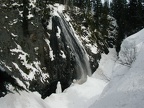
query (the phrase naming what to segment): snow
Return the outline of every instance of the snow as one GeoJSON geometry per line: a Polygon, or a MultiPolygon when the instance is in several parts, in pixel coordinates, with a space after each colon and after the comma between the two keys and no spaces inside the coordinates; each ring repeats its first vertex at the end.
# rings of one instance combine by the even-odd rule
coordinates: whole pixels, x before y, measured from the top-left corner
{"type": "Polygon", "coordinates": [[[106,84],[104,81],[97,79],[88,77],[87,83],[86,81],[83,85],[75,84],[71,85],[71,87],[70,87],[62,93],[61,92],[60,87],[60,83],[58,83],[59,89],[58,94],[52,94],[52,95],[48,97],[44,100],[41,99],[39,94],[34,92],[35,93],[30,92],[26,92],[24,91],[17,93],[11,94],[11,93],[9,94],[4,97],[0,98],[0,107],[5,108],[87,108],[98,98],[106,84]]]}
{"type": "Polygon", "coordinates": [[[19,36],[12,33],[10,34],[14,37],[18,37],[19,36]]]}
{"type": "MultiPolygon", "coordinates": [[[[113,75],[111,80],[107,86],[104,90],[101,96],[98,101],[97,101],[89,108],[96,108],[94,107],[103,108],[143,108],[144,98],[144,68],[143,64],[144,60],[143,54],[144,56],[144,43],[143,45],[144,39],[144,29],[139,32],[131,36],[124,40],[121,46],[120,57],[118,61],[116,62],[113,75]],[[124,59],[123,58],[123,51],[128,51],[124,49],[126,47],[129,49],[133,49],[133,46],[135,46],[136,50],[135,57],[136,55],[136,59],[129,64],[129,66],[126,65],[122,63],[119,63],[119,60],[124,59]]],[[[132,55],[127,56],[128,57],[132,55]]]]}
{"type": "Polygon", "coordinates": [[[48,30],[52,30],[52,17],[50,17],[50,19],[48,23],[47,28],[48,30]]]}
{"type": "Polygon", "coordinates": [[[36,7],[36,0],[29,0],[30,4],[29,2],[29,6],[33,6],[31,7],[34,8],[36,7]]]}
{"type": "Polygon", "coordinates": [[[105,87],[106,83],[104,81],[88,77],[87,83],[86,81],[85,83],[81,85],[77,84],[74,84],[62,93],[58,94],[52,94],[49,98],[48,96],[45,100],[50,107],[51,108],[87,108],[98,98],[100,93],[101,93],[103,88],[105,87]]]}
{"type": "Polygon", "coordinates": [[[19,70],[19,71],[23,77],[24,79],[25,77],[25,81],[27,79],[28,80],[30,78],[27,78],[27,74],[22,70],[21,71],[20,67],[14,62],[11,63],[15,66],[15,68],[19,70]]]}
{"type": "Polygon", "coordinates": [[[69,16],[66,14],[64,14],[66,21],[70,22],[69,21],[71,20],[70,16],[69,16]]]}
{"type": "Polygon", "coordinates": [[[12,4],[12,6],[20,6],[20,4],[19,4],[15,2],[15,3],[12,4]]]}
{"type": "Polygon", "coordinates": [[[14,78],[17,82],[17,83],[23,87],[25,89],[26,89],[26,85],[19,79],[15,77],[14,78]]]}
{"type": "Polygon", "coordinates": [[[60,13],[61,13],[65,10],[65,6],[57,3],[53,4],[55,5],[48,5],[48,6],[51,10],[50,16],[51,15],[52,16],[56,16],[60,17],[59,14],[60,13]]]}
{"type": "Polygon", "coordinates": [[[57,3],[54,4],[55,10],[56,10],[60,13],[61,13],[65,10],[65,6],[57,3]]]}
{"type": "MultiPolygon", "coordinates": [[[[51,10],[50,13],[51,16],[48,22],[47,28],[48,30],[52,30],[52,17],[55,16],[60,17],[59,14],[60,13],[62,13],[65,8],[64,5],[63,5],[56,3],[54,5],[50,5],[50,3],[48,6],[50,9],[51,10]]],[[[58,32],[58,34],[57,34],[59,38],[60,34],[59,36],[60,32],[60,30],[57,26],[58,32]]]]}
{"type": "Polygon", "coordinates": [[[109,81],[112,75],[113,69],[115,65],[115,63],[117,59],[117,54],[115,50],[116,49],[109,49],[109,54],[108,55],[104,54],[100,55],[102,56],[102,59],[100,61],[99,66],[97,70],[92,76],[93,77],[104,80],[109,81]]]}
{"type": "MultiPolygon", "coordinates": [[[[10,21],[9,24],[10,25],[12,26],[13,25],[17,23],[18,22],[18,18],[14,19],[12,20],[14,21],[10,21]]],[[[8,18],[7,15],[6,18],[8,18]]]]}
{"type": "Polygon", "coordinates": [[[60,82],[58,80],[56,91],[57,94],[62,93],[62,90],[60,82]]]}
{"type": "Polygon", "coordinates": [[[36,53],[38,52],[39,48],[40,47],[35,47],[34,49],[36,53]]]}
{"type": "Polygon", "coordinates": [[[9,66],[4,62],[0,61],[0,65],[1,64],[6,67],[9,71],[12,71],[11,67],[9,66]]]}
{"type": "Polygon", "coordinates": [[[8,17],[9,16],[5,16],[6,20],[8,17]]]}
{"type": "Polygon", "coordinates": [[[23,11],[20,11],[19,9],[19,14],[22,18],[23,16],[23,11]]]}
{"type": "Polygon", "coordinates": [[[92,53],[97,54],[98,50],[97,52],[97,45],[96,44],[94,45],[90,44],[86,44],[86,48],[87,46],[91,51],[92,53]]]}
{"type": "Polygon", "coordinates": [[[41,96],[38,96],[38,93],[25,92],[21,92],[18,94],[19,93],[9,94],[4,97],[0,98],[0,108],[49,108],[47,104],[39,97],[41,96]]]}
{"type": "Polygon", "coordinates": [[[65,54],[61,49],[61,54],[59,55],[63,57],[61,58],[64,58],[65,60],[66,56],[65,54]]]}
{"type": "Polygon", "coordinates": [[[49,50],[49,55],[51,59],[52,62],[54,59],[53,51],[50,45],[50,41],[46,38],[44,39],[48,46],[50,51],[49,50]]]}
{"type": "Polygon", "coordinates": [[[58,33],[57,31],[56,35],[59,39],[60,37],[60,35],[61,31],[59,27],[57,26],[58,33]]]}
{"type": "Polygon", "coordinates": [[[34,15],[32,14],[30,14],[26,16],[28,17],[26,18],[30,19],[34,17],[34,15]]]}

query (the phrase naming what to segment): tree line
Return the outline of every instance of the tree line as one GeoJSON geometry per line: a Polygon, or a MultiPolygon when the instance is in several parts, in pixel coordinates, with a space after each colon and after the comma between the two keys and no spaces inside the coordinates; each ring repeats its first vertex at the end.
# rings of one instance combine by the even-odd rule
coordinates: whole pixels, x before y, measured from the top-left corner
{"type": "Polygon", "coordinates": [[[118,51],[120,50],[120,46],[123,39],[128,36],[134,33],[135,33],[144,27],[144,7],[143,2],[144,4],[143,0],[128,0],[130,1],[124,0],[113,0],[113,1],[110,6],[111,14],[117,21],[118,27],[119,25],[117,40],[116,44],[117,50],[118,51]]]}
{"type": "MultiPolygon", "coordinates": [[[[46,4],[60,3],[65,5],[67,10],[68,11],[72,13],[74,9],[74,7],[79,7],[79,8],[83,14],[83,17],[85,17],[87,22],[91,25],[91,29],[94,30],[96,30],[95,29],[101,33],[101,35],[100,36],[97,32],[97,36],[95,35],[96,38],[105,38],[108,33],[107,29],[109,26],[110,21],[109,21],[108,17],[109,15],[115,18],[118,26],[118,32],[116,37],[116,43],[115,43],[117,51],[119,51],[122,40],[126,37],[138,31],[144,27],[144,1],[142,0],[112,0],[109,4],[109,0],[105,0],[105,1],[103,4],[101,0],[41,0],[43,1],[37,0],[36,2],[36,6],[38,6],[41,11],[36,13],[42,13],[42,22],[46,22],[43,20],[46,20],[49,16],[49,11],[46,4]]],[[[29,33],[28,32],[28,21],[27,16],[29,11],[32,11],[32,13],[35,13],[34,9],[29,10],[29,8],[32,8],[29,5],[29,0],[15,0],[20,4],[22,3],[23,5],[19,5],[22,7],[23,13],[23,24],[24,34],[26,37],[29,33]]],[[[11,7],[11,5],[13,1],[8,1],[2,0],[0,3],[1,4],[5,3],[8,6],[6,7],[11,7]]],[[[20,8],[18,7],[13,7],[16,8],[20,8]]]]}
{"type": "Polygon", "coordinates": [[[110,3],[109,0],[105,0],[105,1],[103,4],[101,0],[54,0],[56,1],[64,4],[70,8],[69,10],[73,10],[73,7],[76,6],[80,8],[88,18],[90,15],[94,18],[91,19],[94,20],[94,27],[98,29],[101,29],[100,25],[101,26],[103,25],[105,29],[108,27],[108,22],[109,22],[106,17],[109,15],[115,18],[118,26],[118,33],[116,39],[116,43],[115,43],[117,51],[121,50],[120,49],[120,46],[123,39],[132,34],[135,33],[144,27],[144,1],[142,0],[112,0],[110,3]]]}

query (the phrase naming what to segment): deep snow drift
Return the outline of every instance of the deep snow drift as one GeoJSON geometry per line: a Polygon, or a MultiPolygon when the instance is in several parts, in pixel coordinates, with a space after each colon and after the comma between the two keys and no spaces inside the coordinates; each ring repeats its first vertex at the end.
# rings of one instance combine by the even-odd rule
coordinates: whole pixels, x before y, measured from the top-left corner
{"type": "Polygon", "coordinates": [[[41,99],[39,94],[37,93],[36,93],[20,92],[19,94],[17,93],[13,94],[11,93],[7,95],[3,98],[0,98],[0,108],[49,108],[48,104],[47,104],[41,99]]]}
{"type": "Polygon", "coordinates": [[[90,108],[133,108],[143,108],[144,102],[144,65],[143,67],[144,59],[144,35],[144,29],[139,32],[131,36],[124,40],[121,46],[121,50],[119,55],[119,59],[116,64],[115,66],[113,75],[111,80],[107,87],[104,90],[101,96],[98,101],[95,102],[90,108]]]}

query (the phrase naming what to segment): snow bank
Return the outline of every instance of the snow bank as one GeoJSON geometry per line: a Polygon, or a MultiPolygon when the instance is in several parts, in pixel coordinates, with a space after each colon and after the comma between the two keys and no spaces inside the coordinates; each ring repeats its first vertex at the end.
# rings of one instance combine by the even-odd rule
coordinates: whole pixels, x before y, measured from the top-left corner
{"type": "Polygon", "coordinates": [[[94,101],[98,98],[106,84],[105,82],[101,80],[88,77],[88,81],[81,85],[77,84],[74,84],[62,93],[59,92],[58,94],[52,94],[49,98],[48,96],[45,100],[41,99],[39,94],[38,93],[26,92],[23,91],[23,92],[11,94],[11,93],[7,95],[4,97],[0,98],[0,108],[87,108],[94,103],[94,101]]]}
{"type": "Polygon", "coordinates": [[[52,94],[49,98],[48,96],[45,100],[50,107],[51,108],[87,108],[98,98],[106,84],[104,81],[97,79],[89,77],[88,78],[86,83],[85,81],[85,83],[81,85],[77,84],[74,84],[62,93],[58,94],[52,94]]]}
{"type": "Polygon", "coordinates": [[[131,36],[124,40],[121,46],[120,57],[115,66],[113,75],[112,79],[108,85],[104,90],[99,100],[94,103],[90,108],[132,108],[143,108],[144,98],[144,65],[143,67],[144,59],[144,43],[143,45],[144,39],[144,29],[139,32],[131,36]],[[122,53],[127,52],[126,58],[130,58],[129,57],[134,55],[135,57],[135,59],[130,63],[132,64],[126,65],[124,64],[126,59],[124,59],[125,55],[122,53]],[[129,52],[134,48],[136,49],[136,52],[134,54],[129,52]],[[122,62],[118,62],[121,61],[122,59],[122,62]],[[124,49],[127,48],[127,50],[124,49]]]}
{"type": "Polygon", "coordinates": [[[37,94],[39,93],[33,93],[29,92],[31,93],[25,92],[20,92],[20,94],[17,93],[13,94],[9,94],[4,97],[0,98],[0,108],[49,108],[48,104],[47,104],[39,97],[41,96],[37,94]]]}
{"type": "Polygon", "coordinates": [[[92,77],[106,81],[106,82],[110,80],[111,78],[111,77],[115,63],[117,59],[117,54],[115,49],[113,48],[114,49],[109,49],[109,53],[107,56],[106,54],[102,54],[102,59],[100,61],[98,69],[96,71],[92,76],[92,77]]]}

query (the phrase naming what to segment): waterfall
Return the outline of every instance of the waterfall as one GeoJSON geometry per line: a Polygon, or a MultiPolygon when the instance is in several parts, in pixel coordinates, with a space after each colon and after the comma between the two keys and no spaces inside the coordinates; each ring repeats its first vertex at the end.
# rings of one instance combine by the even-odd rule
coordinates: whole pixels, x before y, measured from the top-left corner
{"type": "Polygon", "coordinates": [[[55,16],[54,18],[53,16],[54,20],[58,23],[57,24],[61,30],[61,39],[62,37],[65,41],[65,42],[70,49],[75,58],[75,68],[78,80],[78,83],[84,83],[86,81],[87,77],[87,75],[90,76],[91,74],[91,70],[89,62],[88,56],[84,48],[80,42],[76,37],[73,30],[70,25],[68,21],[67,22],[63,15],[59,13],[59,15],[60,17],[55,16]]]}

